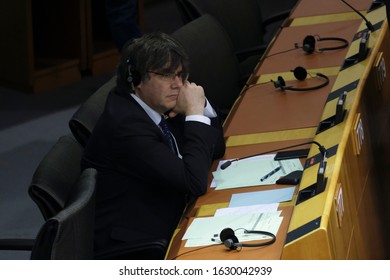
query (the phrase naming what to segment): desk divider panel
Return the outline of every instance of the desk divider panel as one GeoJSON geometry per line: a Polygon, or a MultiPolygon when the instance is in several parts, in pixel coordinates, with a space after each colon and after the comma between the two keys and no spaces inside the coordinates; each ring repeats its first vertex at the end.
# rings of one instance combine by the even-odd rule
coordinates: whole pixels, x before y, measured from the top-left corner
{"type": "MultiPolygon", "coordinates": [[[[384,258],[383,238],[379,220],[380,216],[374,194],[377,188],[372,168],[369,164],[372,160],[372,146],[370,134],[366,131],[370,125],[365,108],[366,104],[361,101],[362,97],[370,93],[370,99],[375,98],[368,89],[366,84],[371,72],[371,66],[375,59],[375,55],[371,55],[363,61],[339,73],[335,82],[332,92],[336,91],[351,84],[351,81],[361,81],[347,93],[346,103],[347,115],[344,121],[328,130],[316,135],[315,140],[327,147],[338,143],[338,150],[336,155],[328,160],[326,175],[329,179],[325,191],[319,195],[308,200],[296,206],[291,221],[288,235],[291,235],[319,216],[322,217],[320,226],[312,231],[296,239],[290,238],[283,251],[283,259],[299,259],[316,258],[312,251],[317,252],[318,258],[333,259],[357,259],[384,258]],[[364,132],[364,136],[361,140],[360,154],[354,152],[354,136],[356,116],[360,118],[364,132]],[[317,248],[313,248],[310,241],[314,238],[319,248],[326,248],[327,254],[323,255],[317,248]],[[373,227],[369,235],[360,226],[367,223],[373,227]],[[376,240],[371,248],[364,243],[364,238],[376,240]],[[371,212],[369,217],[363,213],[371,212]]],[[[386,27],[371,34],[370,45],[373,49],[371,53],[376,53],[384,34],[389,32],[386,27]]],[[[313,183],[316,173],[306,168],[307,176],[303,175],[299,189],[301,190],[313,183]]],[[[322,119],[334,109],[334,102],[326,102],[322,119]]],[[[375,12],[380,15],[379,20],[383,20],[385,16],[384,9],[381,9],[381,13],[375,12]]]]}

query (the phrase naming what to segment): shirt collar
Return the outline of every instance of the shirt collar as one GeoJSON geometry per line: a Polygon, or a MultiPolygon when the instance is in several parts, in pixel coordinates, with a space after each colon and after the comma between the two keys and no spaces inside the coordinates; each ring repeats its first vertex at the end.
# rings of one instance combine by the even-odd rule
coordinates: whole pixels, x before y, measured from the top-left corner
{"type": "Polygon", "coordinates": [[[142,100],[136,95],[132,93],[131,94],[131,95],[144,110],[156,125],[157,125],[160,123],[161,119],[161,114],[159,113],[154,110],[142,100]]]}

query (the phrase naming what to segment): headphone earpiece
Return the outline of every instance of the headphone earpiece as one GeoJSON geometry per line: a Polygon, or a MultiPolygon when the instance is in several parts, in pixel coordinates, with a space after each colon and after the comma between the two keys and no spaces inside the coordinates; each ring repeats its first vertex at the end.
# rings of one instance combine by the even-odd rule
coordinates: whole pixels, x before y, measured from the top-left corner
{"type": "Polygon", "coordinates": [[[231,250],[237,249],[237,246],[234,244],[238,244],[239,242],[238,238],[235,236],[234,231],[230,228],[226,228],[222,230],[220,234],[220,239],[225,246],[226,247],[231,250]]]}
{"type": "Polygon", "coordinates": [[[292,51],[293,50],[302,48],[305,53],[307,54],[311,54],[315,52],[316,50],[316,41],[336,41],[341,42],[341,44],[337,46],[327,47],[322,47],[317,49],[318,53],[319,52],[342,49],[348,47],[349,43],[346,39],[337,37],[324,37],[322,38],[318,36],[308,35],[304,38],[301,47],[299,43],[294,43],[294,48],[274,53],[267,56],[268,57],[274,56],[280,54],[281,54],[292,51]]]}
{"type": "Polygon", "coordinates": [[[305,52],[309,54],[314,52],[315,48],[316,40],[314,36],[310,35],[309,35],[305,37],[303,41],[302,48],[305,52]]]}
{"type": "Polygon", "coordinates": [[[250,233],[259,234],[270,236],[271,240],[262,243],[250,244],[246,244],[240,243],[237,237],[234,232],[235,231],[230,228],[226,228],[221,231],[220,235],[220,239],[227,249],[231,250],[235,250],[239,247],[256,247],[265,246],[274,243],[276,240],[276,236],[273,234],[269,232],[263,231],[251,231],[245,230],[245,233],[252,234],[250,233]]]}
{"type": "Polygon", "coordinates": [[[306,69],[300,66],[297,67],[293,70],[291,71],[294,73],[294,77],[298,80],[301,81],[305,80],[307,76],[307,72],[306,69]]]}
{"type": "MultiPolygon", "coordinates": [[[[272,81],[275,87],[275,88],[279,88],[282,90],[303,91],[307,91],[319,89],[329,84],[329,78],[325,75],[321,73],[317,73],[316,75],[321,78],[325,81],[321,84],[316,86],[300,88],[296,87],[288,86],[286,86],[284,79],[280,76],[279,75],[276,81],[272,81]]],[[[292,70],[290,70],[294,73],[294,77],[298,80],[301,81],[305,80],[308,74],[305,68],[299,66],[292,70]]]]}
{"type": "MultiPolygon", "coordinates": [[[[307,35],[304,39],[302,45],[302,49],[308,54],[314,53],[316,45],[316,41],[338,41],[342,43],[341,45],[333,47],[323,47],[318,49],[319,52],[326,51],[342,49],[348,47],[349,44],[347,40],[343,38],[335,37],[324,37],[322,38],[318,36],[317,40],[316,37],[312,35],[307,35]]],[[[296,42],[295,44],[295,48],[299,48],[298,44],[296,42]]]]}
{"type": "Polygon", "coordinates": [[[285,85],[286,87],[285,79],[284,81],[283,77],[279,76],[278,77],[276,81],[273,81],[275,88],[279,88],[284,89],[285,85]]]}
{"type": "Polygon", "coordinates": [[[126,61],[127,67],[128,65],[128,70],[127,82],[131,84],[132,84],[133,87],[135,87],[139,85],[141,81],[141,77],[140,73],[136,70],[132,61],[130,58],[127,58],[126,61]]]}

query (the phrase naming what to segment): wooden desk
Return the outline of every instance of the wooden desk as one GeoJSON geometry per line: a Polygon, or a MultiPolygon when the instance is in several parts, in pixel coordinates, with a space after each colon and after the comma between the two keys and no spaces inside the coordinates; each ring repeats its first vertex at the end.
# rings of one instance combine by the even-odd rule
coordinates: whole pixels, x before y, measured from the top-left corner
{"type": "MultiPolygon", "coordinates": [[[[308,0],[300,0],[299,3],[292,12],[290,16],[291,19],[305,17],[310,17],[330,14],[333,15],[341,13],[351,12],[352,10],[345,4],[339,0],[316,1],[308,0]]],[[[346,0],[349,4],[359,11],[365,12],[371,6],[372,0],[346,0]]]]}
{"type": "MultiPolygon", "coordinates": [[[[275,75],[288,75],[288,66],[278,62],[280,68],[270,71],[259,72],[253,81],[260,84],[246,89],[238,99],[225,124],[225,132],[227,147],[225,158],[242,157],[312,140],[322,144],[327,150],[327,164],[325,172],[326,181],[325,190],[298,202],[299,195],[317,182],[317,172],[321,158],[317,146],[311,145],[308,159],[302,163],[305,167],[301,182],[296,188],[296,194],[290,204],[280,206],[284,219],[277,235],[277,243],[263,248],[244,248],[240,252],[228,251],[222,246],[187,248],[181,238],[189,224],[196,217],[214,214],[211,210],[220,207],[226,207],[233,193],[280,188],[285,186],[274,185],[219,191],[211,189],[196,201],[180,224],[178,234],[173,238],[167,259],[263,259],[383,259],[387,257],[386,251],[389,247],[385,237],[385,222],[390,220],[389,215],[382,211],[390,208],[386,206],[386,199],[390,199],[390,192],[378,183],[389,181],[381,179],[390,177],[376,171],[383,163],[377,161],[373,151],[379,146],[383,147],[390,142],[382,140],[388,133],[388,125],[390,121],[389,105],[390,80],[383,75],[384,67],[390,70],[390,36],[384,7],[366,14],[371,22],[380,26],[376,31],[371,33],[369,44],[370,51],[366,59],[347,68],[341,70],[342,60],[335,59],[330,67],[323,67],[327,61],[323,58],[317,62],[321,70],[332,72],[329,86],[315,92],[299,93],[277,93],[269,81],[275,75]],[[344,121],[318,132],[319,123],[334,115],[339,92],[346,92],[344,121]],[[309,111],[308,107],[315,107],[307,116],[301,111],[309,111]],[[382,193],[387,195],[383,200],[382,193]]],[[[351,43],[345,54],[346,58],[358,54],[359,39],[351,43]]],[[[366,29],[362,20],[350,36],[366,29]]],[[[290,77],[287,81],[300,85],[290,77]]],[[[277,37],[273,46],[277,47],[279,43],[277,37]]],[[[262,68],[267,59],[259,65],[258,70],[262,68]]],[[[305,83],[314,82],[310,78],[305,83]]]]}
{"type": "MultiPolygon", "coordinates": [[[[243,248],[244,253],[241,254],[237,251],[229,251],[224,245],[220,245],[200,247],[185,247],[186,241],[181,240],[185,232],[185,229],[190,225],[194,218],[201,217],[213,216],[216,209],[224,207],[227,207],[232,195],[238,193],[242,193],[279,188],[285,188],[291,186],[275,185],[263,186],[223,190],[216,190],[210,187],[207,194],[199,198],[186,214],[178,226],[177,232],[172,241],[172,245],[166,259],[280,259],[282,250],[293,208],[292,202],[288,202],[280,204],[279,209],[284,218],[276,236],[276,242],[270,246],[249,248],[243,248]]],[[[247,152],[243,149],[238,148],[227,152],[227,156],[243,156],[247,152]]],[[[213,169],[216,169],[216,163],[214,163],[213,169]]],[[[250,243],[258,243],[258,241],[251,241],[250,243]]],[[[296,197],[296,190],[294,195],[296,197]]]]}
{"type": "MultiPolygon", "coordinates": [[[[321,1],[301,0],[299,5],[297,5],[290,15],[290,26],[310,25],[329,22],[341,22],[339,21],[362,19],[361,16],[339,0],[321,1]]],[[[350,0],[346,2],[348,2],[363,15],[364,15],[369,11],[374,8],[375,5],[371,5],[375,2],[374,1],[368,0],[350,0]]]]}
{"type": "Polygon", "coordinates": [[[346,57],[349,47],[343,49],[319,52],[318,48],[341,46],[342,42],[332,40],[328,41],[316,41],[316,51],[311,54],[307,54],[302,48],[304,38],[309,35],[323,37],[321,38],[332,37],[343,38],[351,44],[361,23],[361,19],[338,22],[326,23],[283,28],[277,38],[269,49],[264,59],[254,75],[259,76],[263,74],[287,71],[293,69],[297,66],[301,66],[307,69],[314,69],[332,67],[341,65],[346,57]],[[293,46],[298,43],[299,49],[293,46]]]}
{"type": "MultiPolygon", "coordinates": [[[[329,76],[330,81],[329,85],[318,90],[303,92],[276,89],[272,83],[260,84],[251,87],[245,92],[241,98],[240,104],[232,111],[231,116],[226,124],[225,135],[226,137],[234,135],[242,135],[254,133],[289,130],[301,128],[316,127],[320,121],[322,112],[317,109],[323,107],[327,99],[330,90],[334,83],[335,76],[329,76]]],[[[286,84],[296,87],[308,87],[321,84],[325,81],[321,78],[309,78],[304,81],[290,80],[286,78],[286,84]]],[[[276,80],[276,75],[271,79],[276,80]]]]}

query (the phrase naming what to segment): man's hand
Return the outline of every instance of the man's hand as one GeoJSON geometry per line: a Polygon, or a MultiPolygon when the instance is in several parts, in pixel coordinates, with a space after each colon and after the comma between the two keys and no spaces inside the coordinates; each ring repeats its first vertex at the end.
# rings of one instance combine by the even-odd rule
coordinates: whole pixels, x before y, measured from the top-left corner
{"type": "Polygon", "coordinates": [[[206,100],[203,87],[197,85],[193,83],[187,81],[180,90],[177,100],[176,105],[169,114],[170,117],[174,117],[178,114],[183,114],[187,116],[190,115],[203,115],[204,109],[205,100],[206,100]]]}

